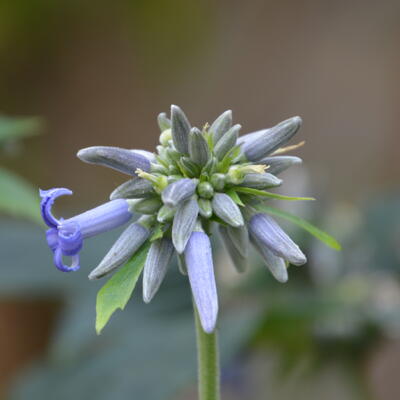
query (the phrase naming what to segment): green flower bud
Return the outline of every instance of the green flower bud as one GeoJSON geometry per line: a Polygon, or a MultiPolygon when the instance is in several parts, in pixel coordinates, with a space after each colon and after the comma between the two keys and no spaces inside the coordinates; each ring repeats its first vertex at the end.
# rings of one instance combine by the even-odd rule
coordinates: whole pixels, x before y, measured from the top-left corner
{"type": "Polygon", "coordinates": [[[172,220],[175,214],[176,210],[175,208],[164,205],[159,209],[157,216],[157,221],[161,223],[163,223],[168,222],[172,220]]]}
{"type": "Polygon", "coordinates": [[[134,202],[132,205],[133,210],[138,213],[149,215],[151,215],[157,212],[162,205],[161,199],[158,197],[154,197],[152,198],[142,199],[134,202]]]}
{"type": "Polygon", "coordinates": [[[224,174],[220,173],[216,173],[211,176],[211,181],[210,179],[211,184],[214,188],[216,191],[220,191],[224,189],[226,178],[226,177],[224,174]]]}
{"type": "Polygon", "coordinates": [[[190,159],[197,164],[201,166],[205,165],[209,159],[210,155],[210,151],[206,140],[204,136],[200,130],[196,128],[192,128],[189,134],[189,149],[190,159]]]}
{"type": "Polygon", "coordinates": [[[172,138],[172,134],[171,129],[165,129],[161,134],[159,138],[159,142],[160,142],[162,146],[167,147],[169,142],[172,138]]]}
{"type": "Polygon", "coordinates": [[[211,217],[213,212],[211,202],[210,200],[201,198],[201,199],[198,200],[199,212],[201,216],[205,218],[209,218],[211,217]]]}
{"type": "Polygon", "coordinates": [[[214,153],[219,160],[222,160],[229,150],[230,150],[235,146],[238,136],[240,128],[241,130],[241,125],[237,124],[236,124],[225,133],[219,140],[216,144],[214,148],[214,153]]]}
{"type": "Polygon", "coordinates": [[[200,182],[197,187],[197,191],[200,197],[207,199],[208,199],[212,198],[214,194],[214,190],[212,185],[208,182],[200,182]]]}
{"type": "Polygon", "coordinates": [[[160,113],[157,118],[157,120],[159,127],[161,131],[162,132],[166,130],[171,128],[171,122],[167,117],[166,113],[160,113]]]}

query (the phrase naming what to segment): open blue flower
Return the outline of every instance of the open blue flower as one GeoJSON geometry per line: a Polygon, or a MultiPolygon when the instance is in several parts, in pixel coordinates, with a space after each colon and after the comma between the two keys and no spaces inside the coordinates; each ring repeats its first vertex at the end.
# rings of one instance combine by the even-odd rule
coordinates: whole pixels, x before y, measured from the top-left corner
{"type": "Polygon", "coordinates": [[[79,257],[79,253],[83,245],[83,239],[108,231],[126,223],[132,217],[132,213],[129,208],[129,204],[126,200],[122,199],[113,200],[76,216],[65,220],[63,218],[57,219],[54,217],[51,210],[55,199],[64,195],[71,195],[72,191],[65,188],[55,188],[48,190],[40,190],[41,202],[41,213],[44,221],[49,227],[46,233],[47,242],[54,255],[54,264],[60,270],[66,272],[75,271],[80,268],[79,257]],[[71,264],[68,266],[63,262],[63,257],[71,257],[71,264]]]}

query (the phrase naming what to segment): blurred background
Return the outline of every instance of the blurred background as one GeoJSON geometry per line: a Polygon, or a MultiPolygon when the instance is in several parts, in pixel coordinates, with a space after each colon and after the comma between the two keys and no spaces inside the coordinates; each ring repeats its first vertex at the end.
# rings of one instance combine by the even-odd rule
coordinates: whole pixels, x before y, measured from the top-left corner
{"type": "Polygon", "coordinates": [[[57,201],[57,213],[66,217],[106,201],[110,192],[127,178],[113,171],[81,163],[75,156],[78,149],[95,144],[152,150],[158,141],[157,113],[169,110],[170,103],[181,105],[194,126],[213,121],[222,111],[232,108],[235,122],[242,124],[244,133],[268,127],[296,114],[305,120],[297,139],[308,142],[296,152],[306,163],[284,174],[284,194],[316,196],[318,203],[290,205],[290,210],[330,232],[343,244],[340,254],[314,241],[309,235],[288,226],[293,237],[302,245],[310,261],[304,268],[291,268],[289,284],[275,283],[255,255],[249,272],[238,277],[216,241],[219,294],[221,299],[221,346],[224,399],[336,399],[400,399],[397,367],[400,361],[400,190],[398,165],[400,78],[400,3],[396,1],[226,1],[91,1],[5,0],[0,1],[0,313],[0,392],[3,399],[121,399],[134,398],[194,400],[196,372],[194,340],[188,285],[175,267],[152,304],[143,306],[138,288],[124,313],[117,313],[102,335],[97,338],[94,328],[96,292],[104,282],[87,282],[87,274],[99,261],[118,235],[117,231],[86,242],[82,269],[74,274],[62,274],[54,269],[39,216],[37,188],[68,187],[75,195],[57,201]]]}

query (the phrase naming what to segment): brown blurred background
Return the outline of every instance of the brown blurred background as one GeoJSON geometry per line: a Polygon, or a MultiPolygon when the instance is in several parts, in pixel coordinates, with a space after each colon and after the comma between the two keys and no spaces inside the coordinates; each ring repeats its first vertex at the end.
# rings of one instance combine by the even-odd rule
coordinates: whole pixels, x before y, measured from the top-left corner
{"type": "MultiPolygon", "coordinates": [[[[296,153],[304,158],[313,184],[313,195],[329,202],[360,203],[375,193],[399,188],[398,150],[400,145],[399,127],[400,73],[400,1],[264,1],[211,1],[94,1],[1,0],[0,8],[0,110],[7,115],[39,115],[46,121],[45,135],[27,140],[21,157],[4,159],[4,164],[29,180],[36,186],[44,188],[59,186],[71,188],[75,193],[67,203],[76,209],[103,202],[115,186],[125,179],[115,172],[83,164],[75,156],[77,149],[92,145],[108,145],[151,150],[156,145],[158,136],[156,117],[159,112],[168,111],[171,103],[181,105],[194,125],[210,122],[225,109],[232,108],[235,121],[242,124],[244,133],[270,126],[290,116],[301,115],[305,123],[298,138],[308,143],[296,153]]],[[[2,330],[1,344],[2,362],[14,371],[15,358],[22,362],[38,351],[54,310],[47,310],[41,324],[21,325],[17,318],[24,319],[28,309],[23,305],[4,305],[0,307],[2,330]],[[32,332],[22,356],[17,351],[4,353],[15,325],[32,332]]],[[[10,375],[6,366],[3,381],[10,375]]],[[[392,392],[383,399],[394,399],[392,392]]]]}

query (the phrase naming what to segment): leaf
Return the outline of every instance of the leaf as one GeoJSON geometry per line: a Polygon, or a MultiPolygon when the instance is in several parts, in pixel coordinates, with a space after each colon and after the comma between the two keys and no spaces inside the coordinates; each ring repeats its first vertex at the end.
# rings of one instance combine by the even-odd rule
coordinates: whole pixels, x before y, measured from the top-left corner
{"type": "Polygon", "coordinates": [[[244,193],[252,195],[265,197],[282,200],[296,201],[300,200],[305,201],[311,201],[315,200],[315,198],[309,197],[295,197],[283,195],[278,194],[265,191],[252,188],[242,187],[234,187],[233,189],[238,192],[244,193]]]}
{"type": "Polygon", "coordinates": [[[8,140],[21,138],[38,134],[42,126],[42,122],[40,118],[34,117],[15,118],[15,117],[0,116],[0,145],[8,140]]]}
{"type": "Polygon", "coordinates": [[[7,170],[0,168],[0,212],[4,212],[16,216],[25,217],[37,222],[41,222],[39,194],[34,190],[35,189],[19,176],[7,170]]]}
{"type": "Polygon", "coordinates": [[[258,205],[254,207],[259,211],[274,215],[285,219],[297,225],[305,230],[324,243],[328,246],[336,250],[341,250],[341,246],[339,242],[334,238],[328,234],[313,225],[307,221],[297,216],[291,214],[279,209],[265,205],[258,205]]]}
{"type": "Polygon", "coordinates": [[[105,326],[114,312],[118,309],[123,310],[130,298],[135,287],[137,281],[142,271],[150,245],[150,242],[145,242],[138,251],[119,271],[115,273],[99,291],[97,295],[96,308],[96,331],[98,335],[105,326]]]}
{"type": "Polygon", "coordinates": [[[217,166],[218,171],[222,173],[226,173],[228,171],[229,167],[235,158],[236,159],[241,153],[241,147],[239,146],[234,146],[224,157],[218,164],[218,168],[217,166]]]}
{"type": "Polygon", "coordinates": [[[152,235],[149,240],[152,242],[161,238],[162,238],[164,233],[162,228],[161,224],[158,224],[154,230],[153,234],[152,235]]]}
{"type": "Polygon", "coordinates": [[[230,196],[233,201],[238,205],[244,207],[245,205],[242,201],[239,196],[233,189],[229,189],[226,193],[230,196]]]}

